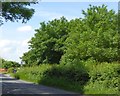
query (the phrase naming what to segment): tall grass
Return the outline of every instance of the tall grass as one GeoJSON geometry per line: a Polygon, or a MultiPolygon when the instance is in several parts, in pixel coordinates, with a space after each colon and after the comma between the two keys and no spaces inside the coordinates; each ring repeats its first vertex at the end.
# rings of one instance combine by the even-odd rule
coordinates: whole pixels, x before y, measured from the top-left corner
{"type": "Polygon", "coordinates": [[[46,71],[51,68],[52,65],[47,64],[43,64],[39,66],[29,67],[21,67],[18,71],[17,69],[17,73],[13,75],[15,76],[14,77],[19,79],[19,78],[24,80],[36,83],[38,83],[43,76],[45,71],[46,71]]]}

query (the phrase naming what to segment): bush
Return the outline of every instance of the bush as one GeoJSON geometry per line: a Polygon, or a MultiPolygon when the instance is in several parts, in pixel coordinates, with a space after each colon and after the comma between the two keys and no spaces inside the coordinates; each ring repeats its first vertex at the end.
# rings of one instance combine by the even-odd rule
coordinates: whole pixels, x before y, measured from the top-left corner
{"type": "Polygon", "coordinates": [[[47,64],[42,64],[44,65],[30,67],[21,67],[14,76],[14,77],[29,81],[33,82],[38,83],[43,76],[43,73],[50,68],[51,68],[51,65],[47,64]]]}
{"type": "Polygon", "coordinates": [[[60,78],[64,78],[69,81],[75,82],[79,82],[81,84],[85,84],[85,82],[87,82],[89,78],[89,75],[86,71],[83,65],[81,64],[79,65],[62,65],[54,66],[50,69],[45,72],[44,74],[47,76],[60,78]]]}
{"type": "Polygon", "coordinates": [[[85,93],[88,94],[94,94],[92,93],[97,94],[114,94],[118,93],[119,90],[118,89],[119,86],[120,66],[118,63],[107,63],[106,62],[92,66],[89,66],[86,65],[87,68],[88,66],[89,72],[90,79],[88,83],[85,87],[85,93]]]}
{"type": "Polygon", "coordinates": [[[13,67],[8,69],[8,73],[13,73],[14,68],[13,67]]]}
{"type": "Polygon", "coordinates": [[[49,76],[45,77],[44,77],[40,80],[40,84],[44,84],[45,85],[59,88],[64,89],[69,91],[73,91],[78,93],[83,94],[83,90],[84,92],[83,87],[84,86],[79,85],[81,84],[77,82],[72,82],[68,80],[65,80],[67,79],[60,77],[62,78],[58,78],[54,76],[53,77],[49,76]]]}
{"type": "Polygon", "coordinates": [[[16,79],[20,79],[20,78],[19,74],[13,74],[13,75],[16,79]]]}

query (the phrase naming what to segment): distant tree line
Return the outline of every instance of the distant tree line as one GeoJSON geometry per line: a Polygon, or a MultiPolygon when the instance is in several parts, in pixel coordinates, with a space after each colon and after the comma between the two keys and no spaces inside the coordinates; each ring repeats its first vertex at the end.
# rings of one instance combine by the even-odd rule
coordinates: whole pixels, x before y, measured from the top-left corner
{"type": "Polygon", "coordinates": [[[21,65],[17,62],[13,61],[9,61],[2,58],[0,58],[0,67],[3,68],[7,69],[11,68],[20,67],[21,65]]]}

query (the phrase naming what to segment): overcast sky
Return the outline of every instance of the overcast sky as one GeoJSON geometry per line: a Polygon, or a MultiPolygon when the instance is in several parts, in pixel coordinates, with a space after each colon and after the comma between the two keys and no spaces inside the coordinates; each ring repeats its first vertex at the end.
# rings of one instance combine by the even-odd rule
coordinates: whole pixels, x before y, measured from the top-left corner
{"type": "MultiPolygon", "coordinates": [[[[13,22],[4,22],[4,24],[0,29],[0,57],[4,58],[8,60],[12,60],[15,61],[20,62],[19,56],[20,58],[23,54],[23,53],[28,51],[28,44],[27,42],[33,37],[35,32],[34,30],[39,28],[40,26],[40,24],[39,23],[44,21],[47,22],[48,20],[52,20],[56,18],[59,18],[63,16],[67,18],[69,20],[76,18],[80,18],[84,16],[81,14],[82,10],[86,10],[89,6],[89,4],[94,5],[100,5],[104,4],[107,5],[109,10],[112,9],[117,12],[118,10],[118,3],[116,2],[40,2],[39,4],[33,5],[30,7],[34,8],[36,12],[35,13],[31,20],[26,23],[27,24],[22,24],[20,21],[19,23],[13,22]]],[[[46,0],[42,0],[44,1],[46,0]]]]}

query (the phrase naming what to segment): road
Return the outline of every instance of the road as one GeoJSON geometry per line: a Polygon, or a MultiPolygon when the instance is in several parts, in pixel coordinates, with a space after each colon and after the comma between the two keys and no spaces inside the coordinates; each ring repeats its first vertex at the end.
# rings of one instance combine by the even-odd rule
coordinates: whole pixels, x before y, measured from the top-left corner
{"type": "Polygon", "coordinates": [[[35,83],[27,82],[22,80],[18,80],[11,77],[7,75],[1,74],[0,75],[0,80],[1,78],[0,83],[1,83],[0,85],[2,85],[0,89],[2,89],[1,92],[2,90],[2,94],[24,94],[24,95],[25,96],[25,94],[36,94],[36,95],[43,94],[53,94],[66,95],[64,96],[69,95],[75,95],[75,93],[66,91],[64,90],[54,88],[41,85],[33,84],[35,83]]]}

